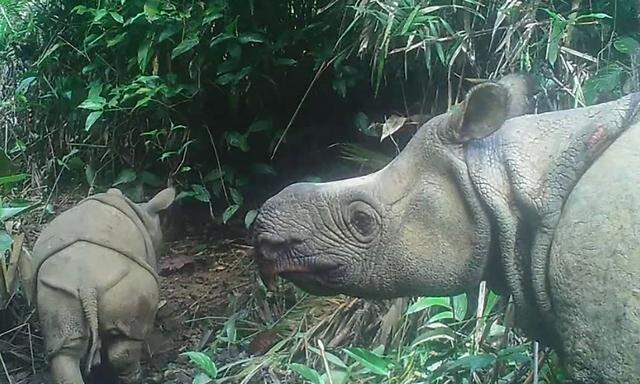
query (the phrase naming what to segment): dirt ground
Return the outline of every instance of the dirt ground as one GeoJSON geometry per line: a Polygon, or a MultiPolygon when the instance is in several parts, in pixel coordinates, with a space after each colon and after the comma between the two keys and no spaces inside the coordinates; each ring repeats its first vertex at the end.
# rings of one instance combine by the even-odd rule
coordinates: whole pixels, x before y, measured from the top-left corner
{"type": "MultiPolygon", "coordinates": [[[[182,209],[179,217],[174,216],[165,231],[169,240],[166,244],[166,250],[159,262],[161,281],[161,302],[153,333],[148,338],[143,364],[146,378],[144,383],[162,383],[191,384],[195,371],[185,358],[180,356],[182,352],[201,349],[209,344],[223,323],[223,318],[231,312],[228,304],[230,296],[240,297],[250,295],[258,283],[247,239],[247,231],[239,225],[225,226],[212,224],[207,212],[203,213],[182,209]]],[[[36,313],[17,297],[18,304],[12,305],[13,317],[22,319],[12,328],[0,331],[0,357],[4,357],[0,363],[0,382],[4,382],[8,376],[13,384],[49,384],[46,365],[43,356],[43,345],[36,313]]],[[[113,379],[108,372],[98,369],[90,379],[93,384],[113,383],[113,379]]],[[[27,236],[33,244],[41,226],[26,225],[27,236]]],[[[72,198],[56,203],[56,211],[63,210],[78,199],[72,198]]]]}

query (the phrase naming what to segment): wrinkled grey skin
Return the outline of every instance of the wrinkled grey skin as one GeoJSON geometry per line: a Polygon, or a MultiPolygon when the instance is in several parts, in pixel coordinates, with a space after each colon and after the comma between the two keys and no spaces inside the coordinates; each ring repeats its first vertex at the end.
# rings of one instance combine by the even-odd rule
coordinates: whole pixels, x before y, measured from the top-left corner
{"type": "Polygon", "coordinates": [[[140,358],[144,339],[152,328],[159,301],[159,289],[155,256],[161,245],[162,237],[158,212],[170,206],[175,196],[175,191],[169,187],[145,204],[134,204],[117,189],[111,189],[106,193],[92,196],[56,217],[42,232],[34,247],[33,256],[37,305],[54,384],[83,384],[83,374],[88,374],[92,367],[101,363],[101,357],[106,359],[123,383],[141,383],[140,358]]]}
{"type": "Polygon", "coordinates": [[[263,205],[253,227],[257,261],[267,284],[278,274],[314,294],[343,293],[360,297],[385,298],[413,295],[452,295],[474,289],[483,278],[495,289],[514,296],[518,324],[532,336],[557,349],[574,383],[640,383],[640,191],[640,126],[638,113],[639,93],[618,100],[582,109],[527,115],[527,83],[514,75],[498,83],[485,83],[472,88],[463,103],[424,124],[400,155],[382,170],[366,176],[326,183],[303,183],[290,185],[263,205]]]}

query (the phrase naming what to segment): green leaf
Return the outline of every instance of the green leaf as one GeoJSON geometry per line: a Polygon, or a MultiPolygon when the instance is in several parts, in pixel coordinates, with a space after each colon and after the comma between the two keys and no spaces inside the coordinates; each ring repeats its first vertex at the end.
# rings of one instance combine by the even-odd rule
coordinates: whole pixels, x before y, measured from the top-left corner
{"type": "Polygon", "coordinates": [[[486,354],[481,354],[474,355],[469,355],[458,358],[456,361],[446,364],[445,369],[446,371],[451,372],[462,370],[468,370],[472,372],[476,371],[480,369],[485,368],[491,365],[495,362],[496,358],[492,355],[486,354]]]}
{"type": "MultiPolygon", "coordinates": [[[[455,340],[455,335],[454,331],[450,328],[446,326],[440,326],[434,329],[431,329],[421,334],[412,342],[411,347],[412,349],[421,344],[431,341],[439,340],[453,343],[455,340]]],[[[432,324],[431,327],[435,327],[435,324],[432,324]]]]}
{"type": "Polygon", "coordinates": [[[455,320],[460,321],[464,319],[467,313],[468,303],[468,299],[465,293],[453,297],[453,311],[455,320]]]}
{"type": "Polygon", "coordinates": [[[242,205],[243,203],[243,197],[241,193],[236,189],[234,188],[230,188],[230,194],[233,202],[238,205],[242,205]]]}
{"type": "Polygon", "coordinates": [[[383,376],[388,376],[390,372],[389,368],[393,364],[384,358],[365,349],[361,348],[348,348],[343,350],[351,357],[361,364],[372,373],[383,376]]]}
{"type": "MultiPolygon", "coordinates": [[[[325,358],[326,357],[327,361],[341,368],[347,369],[348,368],[346,364],[340,358],[333,354],[325,350],[324,353],[325,358]]],[[[322,355],[319,349],[310,346],[306,347],[311,351],[315,353],[319,356],[323,356],[322,355]]]]}
{"type": "Polygon", "coordinates": [[[223,223],[225,224],[230,220],[240,207],[239,205],[235,204],[228,206],[224,212],[223,213],[222,220],[223,218],[223,223]]]}
{"type": "Polygon", "coordinates": [[[258,211],[256,210],[251,210],[247,212],[245,216],[244,222],[246,229],[249,229],[251,225],[254,221],[258,214],[258,211]]]}
{"type": "Polygon", "coordinates": [[[450,302],[450,297],[421,297],[408,308],[406,314],[407,315],[421,311],[434,306],[440,306],[448,309],[452,309],[450,302]]]}
{"type": "Polygon", "coordinates": [[[86,119],[85,124],[85,131],[89,131],[99,118],[102,116],[103,112],[104,111],[100,110],[98,111],[94,111],[89,114],[86,119]]]}
{"type": "Polygon", "coordinates": [[[314,384],[324,384],[324,383],[319,374],[315,369],[308,367],[304,365],[295,363],[290,363],[289,368],[300,375],[305,379],[310,382],[314,384]]]}
{"type": "Polygon", "coordinates": [[[89,164],[87,164],[85,168],[85,178],[89,186],[92,187],[94,186],[96,178],[96,172],[94,167],[89,164]]]}
{"type": "Polygon", "coordinates": [[[171,57],[173,59],[187,52],[197,45],[199,41],[198,37],[192,37],[184,40],[177,46],[172,50],[171,57]]]}
{"type": "Polygon", "coordinates": [[[150,22],[154,21],[158,18],[160,1],[158,0],[150,0],[146,1],[143,9],[145,14],[147,18],[150,22]]]}
{"type": "MultiPolygon", "coordinates": [[[[4,230],[0,230],[0,260],[4,260],[4,254],[9,250],[10,250],[13,243],[13,239],[12,239],[11,235],[4,230]]],[[[0,208],[1,211],[4,208],[0,208]]],[[[3,272],[1,271],[0,271],[1,274],[3,272]]]]}
{"type": "Polygon", "coordinates": [[[243,33],[238,36],[238,40],[241,44],[254,43],[262,43],[266,40],[264,38],[261,34],[255,33],[243,33]]]}
{"type": "Polygon", "coordinates": [[[193,379],[192,384],[207,384],[213,382],[213,381],[207,374],[203,373],[198,373],[193,379]]]}
{"type": "Polygon", "coordinates": [[[201,352],[190,351],[180,354],[183,356],[187,356],[192,363],[201,370],[208,376],[212,379],[215,379],[217,376],[217,369],[214,363],[209,356],[201,352]]]}
{"type": "Polygon", "coordinates": [[[436,314],[430,317],[427,322],[430,324],[432,323],[439,322],[442,320],[452,320],[454,319],[453,312],[451,311],[444,311],[436,314]]]}
{"type": "Polygon", "coordinates": [[[113,11],[109,12],[109,13],[114,20],[119,23],[122,24],[124,23],[124,19],[123,18],[118,12],[113,11]]]}
{"type": "Polygon", "coordinates": [[[225,134],[225,138],[229,146],[238,148],[244,152],[248,152],[249,150],[247,139],[246,135],[244,135],[236,131],[226,131],[225,134]]]}
{"type": "Polygon", "coordinates": [[[193,184],[192,188],[195,193],[193,197],[200,201],[207,203],[210,202],[210,198],[211,198],[209,191],[203,186],[198,184],[193,184]]]}
{"type": "Polygon", "coordinates": [[[22,213],[24,213],[34,207],[36,206],[34,205],[28,205],[30,206],[14,207],[0,207],[0,222],[3,222],[9,219],[17,216],[21,214],[22,213]]]}
{"type": "Polygon", "coordinates": [[[137,175],[136,173],[133,169],[127,168],[128,169],[123,169],[119,174],[115,181],[113,182],[112,186],[116,186],[132,182],[137,179],[137,175]]]}
{"type": "Polygon", "coordinates": [[[29,88],[37,79],[36,77],[27,77],[20,81],[20,82],[15,91],[18,94],[23,94],[27,92],[29,88]]]}
{"type": "Polygon", "coordinates": [[[586,103],[590,105],[596,102],[599,95],[606,94],[613,92],[617,87],[621,85],[623,77],[623,69],[617,65],[613,64],[603,68],[590,78],[586,80],[583,86],[583,91],[586,103]]]}
{"type": "Polygon", "coordinates": [[[613,45],[615,49],[621,53],[626,54],[632,54],[640,49],[640,43],[632,37],[627,36],[618,39],[614,41],[613,45]]]}
{"type": "Polygon", "coordinates": [[[137,55],[137,60],[140,71],[144,72],[146,68],[148,62],[149,52],[151,45],[151,40],[144,39],[142,43],[138,48],[137,55]]]}
{"type": "Polygon", "coordinates": [[[80,108],[95,111],[99,111],[103,109],[106,103],[106,99],[100,96],[91,96],[85,100],[77,107],[80,108]]]}
{"type": "Polygon", "coordinates": [[[0,177],[0,186],[6,186],[12,184],[14,184],[20,181],[27,179],[29,176],[28,174],[18,174],[16,175],[12,175],[8,176],[0,177]]]}
{"type": "Polygon", "coordinates": [[[493,291],[489,291],[488,295],[487,296],[486,303],[484,311],[484,315],[486,316],[490,314],[492,310],[500,296],[496,295],[493,291]]]}
{"type": "Polygon", "coordinates": [[[567,21],[558,17],[554,17],[552,20],[547,47],[546,57],[550,64],[554,65],[557,59],[558,54],[560,47],[560,42],[565,31],[566,26],[569,25],[567,21]]]}

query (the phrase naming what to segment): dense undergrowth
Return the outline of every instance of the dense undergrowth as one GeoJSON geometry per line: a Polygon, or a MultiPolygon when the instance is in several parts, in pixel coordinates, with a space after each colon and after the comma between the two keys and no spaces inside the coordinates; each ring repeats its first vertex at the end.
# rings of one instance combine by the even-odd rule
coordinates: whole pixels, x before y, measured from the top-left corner
{"type": "MultiPolygon", "coordinates": [[[[0,0],[0,124],[4,154],[0,177],[3,196],[2,221],[37,200],[44,214],[57,187],[79,186],[91,192],[117,185],[135,199],[170,182],[181,189],[180,198],[200,200],[217,220],[252,220],[256,203],[288,181],[332,174],[318,170],[334,166],[324,149],[338,142],[339,156],[350,161],[351,175],[379,168],[399,150],[420,123],[458,101],[472,84],[518,70],[534,74],[537,84],[536,109],[542,111],[590,105],[639,89],[640,37],[637,2],[609,0],[536,1],[410,0],[241,1],[107,0],[88,1],[0,0]]],[[[204,371],[195,381],[202,383],[217,376],[232,382],[268,374],[298,383],[300,376],[313,383],[367,382],[506,383],[533,382],[533,345],[510,328],[507,300],[481,290],[479,312],[465,298],[423,298],[377,303],[345,298],[324,299],[307,296],[290,287],[276,296],[261,291],[243,303],[223,325],[213,345],[190,356],[204,371]],[[214,366],[219,350],[247,344],[257,332],[278,332],[283,339],[264,355],[214,366]]],[[[560,382],[562,374],[552,355],[540,350],[540,382],[560,382]]],[[[3,277],[11,269],[12,240],[2,231],[3,277]]],[[[12,282],[3,297],[12,297],[16,287],[12,282]]]]}

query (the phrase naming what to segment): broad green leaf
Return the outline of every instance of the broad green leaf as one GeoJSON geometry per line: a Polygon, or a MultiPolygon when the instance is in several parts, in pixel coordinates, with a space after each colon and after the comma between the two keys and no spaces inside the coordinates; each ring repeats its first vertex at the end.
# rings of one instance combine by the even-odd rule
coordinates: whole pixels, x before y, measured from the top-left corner
{"type": "Polygon", "coordinates": [[[485,368],[491,365],[496,361],[496,357],[492,355],[482,353],[477,355],[470,355],[464,356],[459,358],[453,362],[445,364],[445,371],[452,372],[456,372],[460,370],[468,370],[472,372],[476,371],[480,369],[485,368]]]}
{"type": "Polygon", "coordinates": [[[206,203],[210,202],[210,197],[211,197],[209,192],[204,186],[197,184],[195,184],[191,186],[194,192],[195,192],[194,197],[198,200],[206,203]]]}
{"type": "Polygon", "coordinates": [[[36,77],[28,77],[24,79],[20,81],[20,82],[16,88],[15,92],[19,94],[23,94],[27,92],[29,88],[37,79],[36,77]]]}
{"type": "Polygon", "coordinates": [[[554,17],[552,20],[547,47],[546,57],[550,64],[554,65],[557,59],[558,52],[560,48],[560,42],[565,31],[565,29],[568,23],[567,21],[558,17],[554,17]]]}
{"type": "Polygon", "coordinates": [[[85,131],[89,131],[99,118],[102,116],[103,112],[102,110],[97,110],[99,111],[94,111],[89,114],[86,119],[85,124],[85,131]]]}
{"type": "Polygon", "coordinates": [[[124,19],[123,19],[122,15],[121,15],[117,12],[113,11],[109,12],[109,13],[114,20],[119,23],[122,24],[124,23],[124,19]]]}
{"type": "Polygon", "coordinates": [[[392,366],[392,363],[384,358],[365,349],[361,348],[348,348],[343,350],[351,357],[361,364],[372,373],[383,376],[388,376],[390,372],[389,367],[392,366]]]}
{"type": "Polygon", "coordinates": [[[95,111],[98,111],[103,109],[106,103],[106,99],[100,96],[91,96],[83,101],[78,107],[84,109],[95,111]]]}
{"type": "Polygon", "coordinates": [[[151,45],[151,41],[146,39],[144,39],[138,48],[137,55],[137,62],[140,69],[140,71],[144,72],[146,68],[147,64],[149,60],[149,53],[151,45]]]}
{"type": "Polygon", "coordinates": [[[527,362],[531,362],[532,358],[528,349],[532,346],[528,343],[515,346],[506,347],[497,352],[497,358],[499,361],[520,364],[527,362]]]}
{"type": "Polygon", "coordinates": [[[238,148],[244,152],[248,152],[249,148],[246,135],[244,135],[236,131],[226,131],[225,136],[226,140],[229,146],[238,148]]]}
{"type": "Polygon", "coordinates": [[[0,177],[0,186],[3,186],[13,184],[26,179],[30,176],[27,174],[18,174],[16,175],[12,175],[8,176],[0,177]]]}
{"type": "Polygon", "coordinates": [[[626,36],[615,40],[613,44],[615,49],[620,52],[624,54],[632,54],[640,49],[640,43],[636,40],[630,36],[626,36]]]}
{"type": "Polygon", "coordinates": [[[199,40],[197,36],[195,37],[188,38],[184,40],[177,46],[172,50],[171,57],[173,59],[189,51],[190,50],[199,43],[199,40]]]}
{"type": "Polygon", "coordinates": [[[246,229],[249,229],[251,225],[254,221],[257,216],[258,212],[257,210],[251,210],[246,213],[244,221],[246,229]]]}
{"type": "Polygon", "coordinates": [[[584,97],[587,104],[592,104],[596,102],[599,95],[613,92],[619,85],[620,87],[623,77],[623,69],[617,65],[613,64],[600,70],[593,76],[585,81],[583,88],[584,97]]]}
{"type": "Polygon", "coordinates": [[[228,206],[224,212],[223,213],[222,220],[223,218],[223,223],[226,224],[233,216],[240,207],[239,205],[235,204],[228,206]]]}
{"type": "MultiPolygon", "coordinates": [[[[0,230],[0,262],[5,259],[4,258],[4,254],[9,250],[10,250],[13,243],[13,239],[12,239],[11,235],[4,230],[0,230]]],[[[3,272],[1,271],[0,271],[1,274],[3,272]]],[[[4,208],[0,208],[0,210],[2,209],[4,208]]]]}
{"type": "Polygon", "coordinates": [[[152,22],[158,19],[160,0],[147,0],[144,5],[143,9],[146,16],[149,21],[152,22]]]}
{"type": "Polygon", "coordinates": [[[114,181],[112,185],[115,186],[132,182],[137,179],[137,175],[136,172],[132,169],[129,168],[121,170],[115,181],[114,181]]]}
{"type": "Polygon", "coordinates": [[[310,382],[314,384],[324,384],[324,383],[319,374],[315,369],[308,367],[304,365],[295,363],[290,363],[289,368],[300,375],[305,379],[310,382]]]}
{"type": "MultiPolygon", "coordinates": [[[[412,343],[411,348],[414,348],[419,345],[427,342],[436,340],[448,342],[455,342],[455,335],[454,331],[450,328],[446,326],[440,326],[434,329],[431,329],[419,335],[412,343]]],[[[435,323],[429,326],[434,327],[435,323]]]]}
{"type": "Polygon", "coordinates": [[[427,322],[430,323],[439,322],[443,320],[452,320],[454,319],[453,312],[451,311],[444,311],[436,314],[430,317],[427,322]]]}
{"type": "Polygon", "coordinates": [[[242,205],[243,203],[243,197],[241,193],[236,189],[234,188],[230,188],[230,194],[233,202],[238,205],[242,205]]]}
{"type": "Polygon", "coordinates": [[[34,207],[36,205],[30,205],[32,206],[12,207],[0,207],[0,222],[3,222],[9,219],[17,216],[21,214],[22,213],[24,213],[34,207]]]}
{"type": "MultiPolygon", "coordinates": [[[[348,368],[346,364],[337,356],[336,355],[325,350],[324,353],[325,358],[326,357],[327,361],[341,368],[347,369],[348,368]]],[[[311,351],[315,353],[319,356],[322,356],[320,350],[314,347],[308,346],[307,348],[311,351]]]]}
{"type": "Polygon", "coordinates": [[[496,295],[493,291],[488,291],[485,308],[483,313],[486,316],[490,314],[492,310],[500,296],[496,295]]]}
{"type": "Polygon", "coordinates": [[[208,376],[214,380],[217,376],[217,369],[214,363],[209,356],[201,352],[190,351],[180,354],[188,357],[191,362],[208,376]]]}
{"type": "Polygon", "coordinates": [[[421,311],[434,306],[440,306],[448,309],[452,309],[450,302],[450,297],[421,297],[408,308],[406,314],[407,315],[421,311]]]}
{"type": "Polygon", "coordinates": [[[464,319],[467,313],[468,303],[467,294],[461,294],[453,297],[453,309],[455,321],[456,320],[460,321],[464,319]]]}

